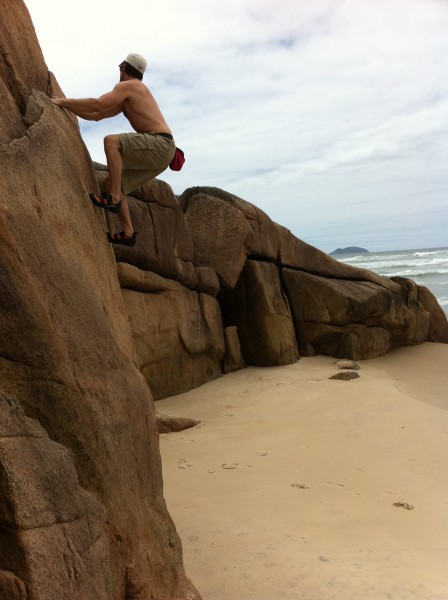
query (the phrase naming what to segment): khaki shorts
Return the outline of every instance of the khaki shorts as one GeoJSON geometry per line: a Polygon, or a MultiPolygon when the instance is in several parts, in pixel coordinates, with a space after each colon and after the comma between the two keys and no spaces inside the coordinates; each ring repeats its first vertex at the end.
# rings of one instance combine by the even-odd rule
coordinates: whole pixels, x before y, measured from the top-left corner
{"type": "Polygon", "coordinates": [[[122,174],[122,191],[126,195],[135,190],[142,185],[154,178],[165,170],[173,159],[175,152],[175,141],[156,134],[146,133],[125,133],[119,135],[122,148],[123,171],[122,174]]]}

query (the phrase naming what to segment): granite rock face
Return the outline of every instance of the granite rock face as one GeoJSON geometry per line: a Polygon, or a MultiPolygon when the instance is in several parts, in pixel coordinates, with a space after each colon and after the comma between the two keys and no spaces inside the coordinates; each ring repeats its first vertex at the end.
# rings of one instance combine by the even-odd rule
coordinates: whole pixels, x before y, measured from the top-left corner
{"type": "Polygon", "coordinates": [[[221,303],[227,320],[227,324],[234,324],[237,328],[243,356],[247,364],[261,366],[275,366],[294,363],[299,357],[298,347],[290,305],[286,294],[283,292],[278,268],[274,264],[255,260],[248,260],[245,265],[237,284],[232,292],[223,295],[221,303]]]}
{"type": "Polygon", "coordinates": [[[224,337],[219,304],[213,296],[188,289],[176,281],[165,279],[154,273],[143,271],[124,263],[118,263],[118,271],[124,302],[128,316],[141,372],[145,377],[155,399],[177,394],[194,388],[206,382],[221,376],[220,364],[224,354],[224,337]]]}
{"type": "Polygon", "coordinates": [[[418,301],[430,314],[430,319],[428,341],[439,343],[448,343],[448,331],[446,315],[438,303],[434,295],[425,286],[418,286],[418,301]]]}
{"type": "Polygon", "coordinates": [[[198,194],[192,198],[185,213],[185,218],[193,239],[194,255],[194,264],[200,267],[212,267],[218,276],[221,286],[231,288],[235,286],[253,242],[253,233],[243,213],[230,205],[205,194],[198,194]]]}
{"type": "Polygon", "coordinates": [[[30,107],[28,102],[32,89],[47,94],[52,83],[39,46],[36,42],[35,34],[25,3],[6,0],[2,4],[2,17],[0,23],[0,47],[1,51],[0,72],[0,96],[2,100],[2,113],[0,121],[0,138],[3,144],[25,136],[31,120],[27,116],[30,107]]]}
{"type": "MultiPolygon", "coordinates": [[[[188,188],[177,200],[170,187],[156,181],[146,188],[146,203],[155,202],[163,188],[165,196],[164,205],[176,207],[165,217],[179,219],[179,211],[184,214],[185,226],[176,226],[180,232],[179,243],[189,249],[183,264],[191,264],[196,278],[187,277],[169,267],[176,244],[174,236],[160,235],[153,219],[147,233],[141,239],[141,250],[121,249],[115,251],[119,266],[120,281],[141,368],[156,399],[191,389],[241,365],[273,366],[293,363],[301,356],[321,354],[358,360],[379,356],[398,346],[443,340],[448,333],[448,322],[436,301],[409,280],[389,279],[369,271],[344,264],[297,238],[286,228],[274,222],[256,206],[219,188],[205,187],[188,188]],[[164,260],[151,263],[152,274],[144,268],[145,260],[135,261],[135,253],[148,254],[147,248],[156,238],[160,240],[159,256],[164,260]],[[223,336],[228,351],[239,346],[243,358],[230,367],[224,359],[219,366],[224,351],[223,336]],[[209,306],[213,327],[200,316],[205,305],[209,306]],[[138,297],[129,291],[145,292],[138,297]],[[133,270],[127,269],[125,263],[138,268],[133,270]],[[211,302],[210,296],[216,297],[219,304],[211,302]],[[168,250],[161,247],[167,238],[168,250]]],[[[128,200],[134,215],[144,193],[139,189],[128,200]]]]}
{"type": "Polygon", "coordinates": [[[87,193],[98,190],[91,161],[81,140],[76,120],[50,102],[49,96],[57,90],[54,78],[47,71],[27,9],[21,0],[5,0],[0,21],[0,89],[2,94],[0,164],[0,200],[2,225],[0,232],[0,396],[2,408],[0,458],[1,521],[0,536],[0,589],[15,596],[49,600],[94,598],[98,600],[192,598],[198,597],[184,575],[180,540],[164,504],[158,438],[153,399],[137,362],[129,321],[121,294],[114,255],[106,239],[104,214],[92,207],[87,193]]]}
{"type": "Polygon", "coordinates": [[[6,587],[10,592],[4,598],[27,598],[26,591],[35,598],[73,597],[78,598],[101,598],[114,597],[112,576],[105,577],[101,563],[107,564],[111,559],[106,523],[106,510],[98,500],[79,485],[78,477],[71,453],[66,447],[51,440],[37,421],[27,418],[19,403],[0,393],[0,491],[0,517],[2,525],[2,533],[0,539],[0,559],[2,566],[10,575],[0,582],[0,590],[6,587]],[[22,579],[18,579],[12,572],[20,572],[22,579]]]}
{"type": "Polygon", "coordinates": [[[236,326],[232,326],[224,328],[225,354],[222,363],[222,367],[223,373],[227,373],[238,370],[244,369],[246,365],[241,351],[241,347],[238,335],[238,331],[236,326]]]}
{"type": "Polygon", "coordinates": [[[339,279],[324,278],[291,269],[283,269],[283,275],[288,295],[292,305],[302,355],[323,354],[341,358],[348,357],[355,360],[370,358],[383,354],[394,347],[422,342],[428,340],[430,314],[418,306],[414,308],[404,302],[401,294],[394,294],[384,287],[370,281],[351,281],[339,279]]]}
{"type": "MultiPolygon", "coordinates": [[[[223,281],[219,296],[225,326],[237,326],[244,359],[248,365],[277,365],[296,361],[299,353],[303,356],[323,354],[357,360],[377,357],[395,347],[433,341],[447,341],[448,323],[445,315],[429,292],[409,280],[396,278],[391,279],[340,262],[292,235],[288,229],[271,221],[267,215],[255,206],[218,188],[194,187],[187,190],[180,196],[179,202],[188,221],[192,236],[195,256],[200,256],[203,264],[212,261],[211,255],[225,257],[234,269],[231,280],[223,281]],[[228,219],[229,207],[242,214],[250,227],[253,236],[234,238],[232,244],[227,244],[225,233],[211,239],[204,234],[207,220],[189,218],[189,214],[199,214],[198,202],[213,207],[213,219],[224,227],[228,219]]],[[[232,223],[238,222],[237,216],[232,216],[232,223]]]]}
{"type": "MultiPolygon", "coordinates": [[[[171,203],[178,206],[184,214],[187,232],[182,228],[183,239],[189,236],[193,250],[189,253],[197,280],[188,284],[195,292],[217,297],[225,330],[224,336],[227,349],[239,347],[243,357],[234,364],[272,366],[293,363],[301,356],[321,354],[358,360],[379,356],[398,346],[448,340],[448,324],[445,315],[429,292],[409,280],[397,278],[391,279],[342,263],[292,235],[288,229],[274,222],[256,206],[221,189],[210,187],[188,188],[177,200],[173,195],[171,203]]],[[[129,293],[125,293],[127,310],[130,315],[141,368],[156,398],[181,392],[221,375],[217,362],[222,350],[222,333],[216,309],[214,331],[220,333],[208,338],[207,344],[179,345],[175,315],[186,314],[178,307],[158,297],[146,292],[144,310],[131,303],[129,293]],[[182,367],[168,368],[169,386],[157,371],[157,364],[166,366],[169,355],[174,362],[182,357],[182,367]],[[142,344],[145,329],[154,333],[146,336],[148,343],[142,344]],[[161,340],[161,332],[165,332],[162,345],[154,339],[161,340]],[[165,335],[168,322],[172,335],[165,335]]],[[[124,280],[124,267],[119,269],[122,288],[139,290],[143,279],[149,282],[149,275],[135,270],[132,282],[124,280]]],[[[120,256],[127,263],[136,264],[127,248],[120,256]]],[[[162,264],[151,268],[164,277],[168,268],[162,264]]],[[[221,365],[222,372],[234,369],[224,360],[221,365]]],[[[190,304],[189,295],[184,289],[182,302],[190,304]]],[[[173,282],[166,280],[162,287],[173,289],[173,282]]],[[[196,327],[194,316],[189,327],[193,333],[196,327]]],[[[140,202],[137,198],[128,198],[131,205],[140,202]]],[[[170,242],[170,251],[160,253],[168,257],[174,245],[170,242]]],[[[176,280],[185,286],[185,281],[178,275],[176,280]]],[[[164,239],[155,230],[151,235],[164,239]]],[[[133,194],[141,198],[141,190],[133,194]]],[[[190,308],[191,315],[200,314],[190,308]]],[[[152,190],[148,187],[148,201],[152,190]]]]}

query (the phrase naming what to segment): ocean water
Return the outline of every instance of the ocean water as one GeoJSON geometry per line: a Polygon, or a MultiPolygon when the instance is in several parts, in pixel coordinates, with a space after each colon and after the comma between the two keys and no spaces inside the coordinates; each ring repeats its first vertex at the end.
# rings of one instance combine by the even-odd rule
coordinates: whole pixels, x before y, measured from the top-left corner
{"type": "Polygon", "coordinates": [[[413,280],[419,285],[426,286],[434,295],[448,317],[448,248],[429,248],[427,249],[413,249],[400,251],[374,252],[352,255],[339,254],[334,256],[337,260],[357,267],[364,268],[387,277],[399,276],[413,280]]]}

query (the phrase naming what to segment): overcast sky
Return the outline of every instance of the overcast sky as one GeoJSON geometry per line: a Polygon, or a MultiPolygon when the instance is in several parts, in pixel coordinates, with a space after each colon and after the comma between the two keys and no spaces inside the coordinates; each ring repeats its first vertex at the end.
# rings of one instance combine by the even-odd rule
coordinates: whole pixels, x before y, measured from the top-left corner
{"type": "MultiPolygon", "coordinates": [[[[110,90],[119,78],[118,64],[132,51],[146,56],[149,66],[144,81],[152,91],[187,160],[181,173],[167,171],[160,176],[179,194],[188,187],[198,185],[217,186],[252,202],[303,240],[327,252],[353,244],[373,251],[448,246],[448,0],[429,0],[203,0],[88,0],[64,3],[53,0],[26,0],[49,69],[54,73],[67,97],[96,97],[110,90]]],[[[131,130],[128,122],[121,116],[95,123],[80,120],[82,134],[93,160],[104,163],[103,136],[131,130]]]]}

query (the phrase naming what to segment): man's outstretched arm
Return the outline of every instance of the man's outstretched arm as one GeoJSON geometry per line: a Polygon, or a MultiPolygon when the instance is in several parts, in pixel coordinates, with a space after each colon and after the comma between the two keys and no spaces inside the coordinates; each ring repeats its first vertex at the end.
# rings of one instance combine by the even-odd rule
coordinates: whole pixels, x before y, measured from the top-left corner
{"type": "Polygon", "coordinates": [[[99,110],[95,99],[80,99],[80,100],[61,98],[52,98],[52,102],[56,105],[69,110],[82,119],[97,121],[115,116],[122,112],[121,105],[113,106],[99,110]]]}
{"type": "Polygon", "coordinates": [[[130,94],[129,86],[123,81],[116,85],[112,91],[103,95],[99,99],[92,98],[78,99],[56,98],[52,98],[52,102],[60,107],[65,108],[82,118],[89,120],[99,120],[117,115],[121,112],[121,104],[130,94]]]}

